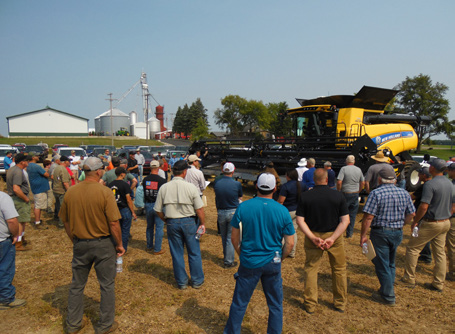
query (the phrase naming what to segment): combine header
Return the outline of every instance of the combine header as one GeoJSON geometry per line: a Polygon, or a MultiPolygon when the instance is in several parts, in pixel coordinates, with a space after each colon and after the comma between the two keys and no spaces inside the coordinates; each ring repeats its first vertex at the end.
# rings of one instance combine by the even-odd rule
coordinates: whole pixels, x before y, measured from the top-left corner
{"type": "Polygon", "coordinates": [[[271,139],[244,139],[202,140],[194,142],[190,148],[191,153],[196,151],[209,152],[204,160],[204,174],[220,174],[220,164],[224,161],[233,162],[237,167],[235,177],[245,180],[255,180],[257,175],[264,167],[267,162],[272,161],[281,176],[287,168],[297,167],[297,162],[302,158],[316,158],[317,167],[322,167],[325,161],[330,161],[334,170],[339,170],[345,163],[346,156],[351,154],[356,157],[356,164],[365,173],[370,165],[375,162],[370,157],[381,150],[389,157],[398,175],[405,170],[408,191],[414,191],[418,183],[417,169],[421,166],[411,158],[409,151],[417,147],[418,139],[414,129],[429,122],[431,118],[397,114],[386,114],[383,109],[399,91],[365,86],[355,95],[343,95],[324,97],[309,100],[297,99],[301,107],[287,110],[285,117],[291,117],[293,122],[292,131],[288,137],[271,139]]]}

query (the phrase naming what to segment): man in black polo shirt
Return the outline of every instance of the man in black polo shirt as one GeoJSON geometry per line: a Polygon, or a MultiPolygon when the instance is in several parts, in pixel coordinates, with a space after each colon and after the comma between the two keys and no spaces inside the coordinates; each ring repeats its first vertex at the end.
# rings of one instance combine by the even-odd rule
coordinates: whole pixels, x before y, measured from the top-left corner
{"type": "Polygon", "coordinates": [[[307,313],[314,313],[318,300],[318,291],[317,280],[319,265],[324,251],[328,252],[332,273],[334,309],[340,312],[344,312],[346,306],[347,286],[346,263],[343,234],[349,223],[349,213],[344,195],[328,187],[328,175],[326,169],[318,168],[314,174],[315,187],[311,190],[302,194],[296,211],[297,223],[305,235],[304,247],[306,255],[304,271],[304,306],[307,313]]]}

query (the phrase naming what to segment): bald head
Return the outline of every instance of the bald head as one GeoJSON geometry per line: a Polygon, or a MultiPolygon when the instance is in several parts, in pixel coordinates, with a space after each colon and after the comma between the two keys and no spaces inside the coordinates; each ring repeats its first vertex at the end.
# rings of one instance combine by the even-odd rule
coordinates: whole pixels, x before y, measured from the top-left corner
{"type": "Polygon", "coordinates": [[[322,168],[319,168],[315,170],[313,178],[314,180],[315,185],[327,185],[328,183],[328,174],[326,169],[322,168]]]}

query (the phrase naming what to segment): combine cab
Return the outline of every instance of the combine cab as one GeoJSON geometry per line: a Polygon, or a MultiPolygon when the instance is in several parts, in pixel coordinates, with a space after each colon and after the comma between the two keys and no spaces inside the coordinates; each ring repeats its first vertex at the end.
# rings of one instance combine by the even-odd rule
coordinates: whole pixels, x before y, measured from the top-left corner
{"type": "Polygon", "coordinates": [[[219,174],[221,161],[232,161],[236,166],[237,177],[246,180],[253,180],[268,161],[272,161],[279,174],[284,174],[285,168],[296,167],[300,158],[316,158],[317,167],[322,167],[325,161],[331,161],[333,169],[338,170],[345,165],[346,156],[352,153],[356,158],[356,164],[365,173],[370,165],[375,162],[370,157],[381,150],[389,157],[398,175],[405,170],[408,191],[414,191],[418,184],[417,171],[420,165],[412,160],[409,151],[417,147],[418,139],[414,129],[430,121],[428,117],[420,117],[401,114],[384,114],[384,108],[398,91],[364,86],[355,96],[347,95],[324,97],[309,100],[297,99],[301,106],[287,111],[283,117],[291,117],[293,121],[293,130],[288,137],[270,140],[244,139],[204,140],[194,142],[190,148],[190,152],[200,151],[204,153],[207,149],[208,155],[204,160],[205,174],[219,174]]]}

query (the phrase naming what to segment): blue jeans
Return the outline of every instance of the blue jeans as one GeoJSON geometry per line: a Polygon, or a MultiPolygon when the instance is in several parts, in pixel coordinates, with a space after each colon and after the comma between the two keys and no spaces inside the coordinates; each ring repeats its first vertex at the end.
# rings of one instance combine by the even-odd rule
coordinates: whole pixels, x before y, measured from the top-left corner
{"type": "Polygon", "coordinates": [[[132,221],[132,214],[128,206],[119,210],[122,217],[119,222],[120,222],[121,231],[122,235],[122,241],[125,251],[127,251],[128,242],[129,238],[132,221]]]}
{"type": "Polygon", "coordinates": [[[145,204],[147,225],[146,232],[146,246],[148,250],[153,248],[155,252],[160,252],[162,245],[162,241],[164,233],[163,228],[164,230],[164,222],[159,218],[154,209],[155,203],[146,202],[145,204]],[[155,243],[153,243],[155,234],[155,243]]]}
{"type": "Polygon", "coordinates": [[[173,266],[174,274],[176,281],[179,286],[183,286],[187,285],[189,279],[185,269],[184,254],[184,248],[186,244],[191,280],[193,285],[201,285],[204,281],[204,275],[202,267],[202,263],[199,240],[195,238],[197,227],[194,217],[188,217],[186,218],[171,218],[167,220],[167,232],[173,266]]]}
{"type": "Polygon", "coordinates": [[[283,324],[283,309],[282,305],[283,299],[283,293],[281,273],[281,263],[273,263],[271,262],[259,268],[250,269],[245,267],[240,264],[238,272],[234,277],[236,277],[236,284],[232,302],[227,323],[224,329],[224,334],[241,333],[241,325],[249,302],[259,280],[261,280],[262,286],[267,302],[269,313],[267,333],[281,333],[283,324]]]}
{"type": "Polygon", "coordinates": [[[350,221],[350,223],[347,228],[346,231],[346,237],[348,238],[352,237],[356,218],[359,206],[359,199],[358,201],[359,194],[357,193],[343,193],[345,197],[347,203],[350,221]]]}
{"type": "Polygon", "coordinates": [[[230,224],[231,221],[236,209],[228,209],[226,210],[218,210],[218,223],[220,228],[220,232],[222,240],[223,251],[224,257],[224,264],[229,265],[234,263],[235,255],[235,251],[231,241],[231,237],[232,227],[230,224]]]}
{"type": "Polygon", "coordinates": [[[5,304],[11,303],[15,300],[15,296],[16,290],[12,283],[15,273],[15,260],[16,250],[14,245],[12,245],[12,239],[7,239],[0,243],[0,303],[5,304]]]}
{"type": "Polygon", "coordinates": [[[379,293],[387,302],[395,302],[394,286],[395,276],[395,260],[397,247],[401,244],[403,234],[401,230],[371,229],[370,238],[374,247],[376,252],[376,256],[372,261],[375,266],[375,271],[380,283],[379,293]]]}
{"type": "Polygon", "coordinates": [[[138,165],[139,173],[138,177],[139,177],[138,183],[142,183],[143,177],[143,165],[138,165]]]}

